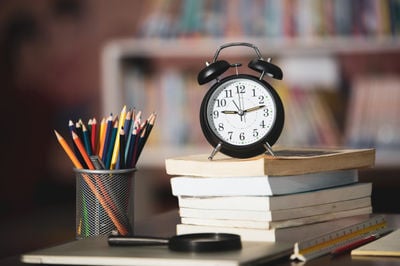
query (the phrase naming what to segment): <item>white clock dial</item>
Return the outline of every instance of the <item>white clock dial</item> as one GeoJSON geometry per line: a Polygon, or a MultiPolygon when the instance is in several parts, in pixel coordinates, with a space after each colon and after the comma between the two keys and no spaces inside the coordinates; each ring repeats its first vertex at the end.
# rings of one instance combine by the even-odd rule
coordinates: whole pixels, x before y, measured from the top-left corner
{"type": "Polygon", "coordinates": [[[275,123],[276,117],[276,107],[273,96],[261,83],[254,80],[244,78],[230,79],[220,84],[216,90],[212,93],[207,105],[207,117],[211,130],[222,140],[233,145],[243,146],[255,143],[264,138],[269,132],[275,123]]]}

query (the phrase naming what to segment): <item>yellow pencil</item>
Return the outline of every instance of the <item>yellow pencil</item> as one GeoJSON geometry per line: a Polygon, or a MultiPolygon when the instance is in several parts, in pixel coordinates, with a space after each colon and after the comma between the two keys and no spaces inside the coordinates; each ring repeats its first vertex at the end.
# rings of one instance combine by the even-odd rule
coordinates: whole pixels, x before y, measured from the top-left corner
{"type": "Polygon", "coordinates": [[[102,155],[104,147],[105,135],[106,120],[104,117],[101,121],[100,126],[100,131],[99,136],[98,147],[97,152],[98,150],[98,155],[102,160],[102,155]]]}
{"type": "MultiPolygon", "coordinates": [[[[116,136],[116,137],[113,151],[111,160],[110,169],[115,169],[119,153],[120,139],[119,141],[120,137],[118,133],[116,136]]],[[[122,128],[124,124],[126,116],[126,106],[124,106],[120,114],[118,128],[118,130],[122,128]]]]}
{"type": "Polygon", "coordinates": [[[63,137],[55,130],[54,131],[58,141],[72,162],[75,168],[81,169],[83,168],[81,164],[63,137]]]}
{"type": "MultiPolygon", "coordinates": [[[[119,232],[123,235],[126,235],[128,232],[124,225],[120,223],[120,222],[103,197],[96,188],[96,187],[90,179],[86,174],[82,174],[84,179],[87,184],[107,213],[119,232]]],[[[74,165],[77,169],[82,169],[83,167],[82,166],[65,140],[55,129],[54,131],[55,133],[58,140],[58,141],[73,163],[74,165]]],[[[73,131],[73,137],[75,134],[76,138],[77,136],[73,131]]],[[[83,147],[81,142],[79,146],[83,147]]]]}

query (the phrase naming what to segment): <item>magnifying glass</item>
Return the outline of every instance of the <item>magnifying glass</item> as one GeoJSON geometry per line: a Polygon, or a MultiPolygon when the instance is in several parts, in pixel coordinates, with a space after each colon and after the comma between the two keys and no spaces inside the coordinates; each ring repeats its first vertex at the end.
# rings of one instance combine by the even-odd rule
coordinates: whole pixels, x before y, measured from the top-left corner
{"type": "Polygon", "coordinates": [[[169,249],[173,251],[190,252],[210,252],[225,251],[238,250],[242,248],[240,236],[235,234],[219,233],[197,233],[193,234],[187,234],[177,235],[170,238],[158,238],[148,237],[128,236],[110,235],[108,238],[109,245],[114,246],[137,246],[160,245],[167,245],[169,249]]]}

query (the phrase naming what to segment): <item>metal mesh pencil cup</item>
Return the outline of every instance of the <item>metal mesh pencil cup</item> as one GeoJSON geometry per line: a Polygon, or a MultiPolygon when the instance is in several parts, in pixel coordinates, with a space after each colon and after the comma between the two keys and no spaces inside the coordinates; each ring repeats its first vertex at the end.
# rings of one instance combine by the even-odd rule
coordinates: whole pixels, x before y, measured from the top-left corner
{"type": "Polygon", "coordinates": [[[122,235],[132,234],[134,211],[134,174],[137,169],[103,170],[73,169],[74,170],[76,177],[76,238],[78,239],[100,235],[107,235],[116,230],[122,235]]]}

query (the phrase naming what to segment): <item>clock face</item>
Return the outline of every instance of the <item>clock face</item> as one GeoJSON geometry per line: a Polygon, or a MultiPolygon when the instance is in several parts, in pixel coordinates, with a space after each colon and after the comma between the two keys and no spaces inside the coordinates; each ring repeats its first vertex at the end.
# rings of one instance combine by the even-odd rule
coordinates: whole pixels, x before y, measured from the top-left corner
{"type": "Polygon", "coordinates": [[[237,146],[247,146],[261,141],[268,135],[273,128],[277,118],[277,112],[276,97],[266,85],[266,83],[250,76],[243,75],[225,79],[218,83],[216,88],[211,92],[206,105],[207,121],[210,129],[222,142],[237,146]]]}

